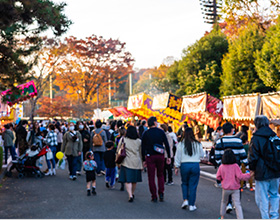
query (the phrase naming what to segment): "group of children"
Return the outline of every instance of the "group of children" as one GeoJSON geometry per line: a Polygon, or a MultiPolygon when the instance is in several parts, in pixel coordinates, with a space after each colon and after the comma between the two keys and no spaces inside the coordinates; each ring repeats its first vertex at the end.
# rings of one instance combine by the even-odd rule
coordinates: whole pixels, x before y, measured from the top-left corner
{"type": "MultiPolygon", "coordinates": [[[[116,166],[115,159],[116,150],[115,145],[113,141],[107,141],[105,145],[107,149],[104,154],[104,161],[106,169],[106,174],[105,178],[106,182],[106,187],[112,189],[115,187],[116,175],[118,171],[116,166]]],[[[94,155],[92,151],[88,151],[90,152],[87,152],[85,157],[86,159],[83,164],[84,166],[84,171],[86,172],[87,192],[87,196],[90,196],[91,194],[96,195],[96,178],[95,171],[97,167],[97,165],[95,161],[94,160],[94,155]],[[91,191],[91,187],[92,185],[92,189],[91,191]]]]}

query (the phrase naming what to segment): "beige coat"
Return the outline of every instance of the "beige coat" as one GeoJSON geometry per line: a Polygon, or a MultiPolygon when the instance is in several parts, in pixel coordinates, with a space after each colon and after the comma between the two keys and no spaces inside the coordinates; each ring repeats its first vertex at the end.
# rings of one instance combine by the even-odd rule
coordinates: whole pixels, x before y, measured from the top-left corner
{"type": "MultiPolygon", "coordinates": [[[[141,141],[140,139],[132,140],[134,139],[124,138],[124,141],[126,149],[126,156],[124,160],[121,164],[121,165],[131,169],[143,169],[141,155],[141,141]]],[[[117,152],[119,152],[122,142],[122,138],[119,142],[118,149],[117,147],[117,152]]]]}
{"type": "Polygon", "coordinates": [[[72,137],[69,130],[64,134],[63,139],[62,148],[62,152],[67,156],[71,155],[74,156],[79,156],[79,152],[82,152],[83,146],[82,138],[81,134],[77,131],[75,131],[77,135],[78,139],[74,142],[73,143],[72,137]]]}

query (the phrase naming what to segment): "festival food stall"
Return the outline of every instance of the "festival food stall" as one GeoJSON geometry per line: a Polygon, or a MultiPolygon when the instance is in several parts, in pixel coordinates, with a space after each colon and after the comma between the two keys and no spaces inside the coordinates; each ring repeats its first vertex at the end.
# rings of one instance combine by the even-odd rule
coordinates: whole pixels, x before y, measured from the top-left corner
{"type": "Polygon", "coordinates": [[[263,94],[259,95],[261,96],[261,101],[259,111],[259,115],[263,115],[267,116],[270,121],[272,125],[271,124],[272,130],[273,128],[279,137],[280,134],[280,91],[276,92],[263,94]]]}
{"type": "Polygon", "coordinates": [[[128,107],[127,109],[135,115],[141,118],[147,119],[151,116],[156,116],[158,123],[172,123],[174,131],[175,131],[180,127],[183,122],[181,119],[182,115],[179,110],[182,102],[180,98],[171,94],[167,93],[161,94],[153,98],[144,93],[139,94],[130,96],[128,102],[128,107]],[[155,104],[152,103],[155,101],[155,104]]]}
{"type": "Polygon", "coordinates": [[[226,96],[224,98],[224,110],[223,119],[231,121],[232,123],[237,125],[238,126],[245,125],[249,127],[248,135],[248,139],[250,140],[252,133],[253,127],[253,122],[255,118],[259,113],[260,109],[261,97],[259,93],[256,93],[252,94],[246,94],[242,95],[226,96]]]}
{"type": "Polygon", "coordinates": [[[18,90],[14,91],[10,89],[5,91],[1,92],[0,111],[0,120],[2,124],[2,125],[14,121],[19,118],[23,118],[23,107],[21,103],[20,102],[24,101],[33,97],[37,95],[37,90],[35,86],[34,81],[31,81],[24,84],[22,84],[17,86],[18,90]],[[4,102],[1,101],[3,100],[4,102]]]}
{"type": "Polygon", "coordinates": [[[214,129],[216,129],[221,121],[223,116],[223,102],[220,100],[210,95],[205,92],[201,93],[191,95],[183,96],[182,108],[181,109],[182,114],[186,115],[190,118],[210,127],[214,129]]]}
{"type": "MultiPolygon", "coordinates": [[[[207,125],[211,128],[216,129],[219,125],[222,120],[223,110],[223,105],[222,101],[210,95],[205,92],[201,93],[191,95],[187,95],[182,97],[183,99],[182,105],[181,112],[188,117],[202,124],[206,125],[204,129],[205,131],[205,138],[206,140],[207,125]]],[[[200,161],[208,163],[209,157],[209,153],[213,145],[212,141],[201,141],[203,148],[205,152],[204,158],[200,161]]]]}

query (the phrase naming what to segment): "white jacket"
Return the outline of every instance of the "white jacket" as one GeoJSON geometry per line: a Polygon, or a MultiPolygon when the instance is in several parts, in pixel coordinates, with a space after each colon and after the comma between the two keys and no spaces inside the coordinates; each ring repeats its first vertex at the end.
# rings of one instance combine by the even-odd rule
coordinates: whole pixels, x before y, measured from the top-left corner
{"type": "Polygon", "coordinates": [[[198,142],[192,142],[193,151],[193,155],[191,156],[185,154],[185,146],[184,142],[179,142],[175,156],[175,167],[180,167],[181,163],[190,162],[200,162],[200,158],[204,156],[204,152],[202,146],[202,144],[198,142]]]}

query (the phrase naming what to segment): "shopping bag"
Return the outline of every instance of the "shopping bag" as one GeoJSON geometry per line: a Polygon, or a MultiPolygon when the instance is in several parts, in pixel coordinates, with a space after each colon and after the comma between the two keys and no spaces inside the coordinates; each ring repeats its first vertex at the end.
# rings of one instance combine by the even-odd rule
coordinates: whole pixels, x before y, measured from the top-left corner
{"type": "Polygon", "coordinates": [[[61,169],[64,170],[65,168],[65,159],[63,158],[64,159],[60,159],[57,164],[57,169],[61,169]]]}
{"type": "Polygon", "coordinates": [[[53,158],[53,154],[51,150],[49,149],[46,155],[47,159],[48,160],[54,159],[53,158]]]}

